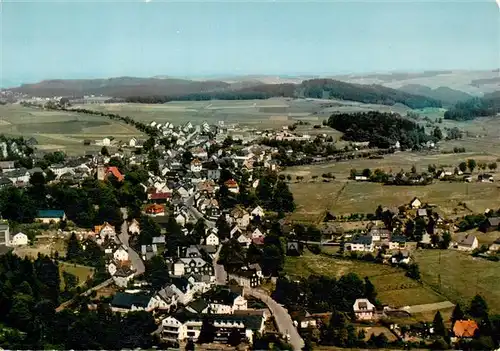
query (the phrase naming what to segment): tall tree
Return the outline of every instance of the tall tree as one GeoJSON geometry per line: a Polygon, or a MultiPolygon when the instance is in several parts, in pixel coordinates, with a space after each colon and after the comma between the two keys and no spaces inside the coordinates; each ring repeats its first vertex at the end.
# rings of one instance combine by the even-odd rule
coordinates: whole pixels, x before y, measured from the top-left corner
{"type": "Polygon", "coordinates": [[[437,311],[434,318],[433,322],[434,334],[440,336],[445,337],[446,335],[446,330],[441,313],[438,311],[437,311]]]}
{"type": "Polygon", "coordinates": [[[467,166],[471,173],[472,172],[473,172],[477,165],[475,160],[473,159],[468,159],[467,162],[467,166]]]}
{"type": "Polygon", "coordinates": [[[463,320],[465,316],[464,312],[462,310],[460,303],[457,303],[452,313],[451,318],[452,325],[458,320],[463,320]]]}
{"type": "Polygon", "coordinates": [[[377,294],[374,286],[371,282],[368,277],[365,277],[364,279],[364,283],[365,295],[367,299],[374,303],[376,302],[376,298],[377,294]]]}
{"type": "Polygon", "coordinates": [[[480,295],[475,295],[473,299],[471,301],[469,309],[469,313],[472,317],[479,318],[484,318],[488,313],[488,307],[486,302],[482,296],[480,295]]]}

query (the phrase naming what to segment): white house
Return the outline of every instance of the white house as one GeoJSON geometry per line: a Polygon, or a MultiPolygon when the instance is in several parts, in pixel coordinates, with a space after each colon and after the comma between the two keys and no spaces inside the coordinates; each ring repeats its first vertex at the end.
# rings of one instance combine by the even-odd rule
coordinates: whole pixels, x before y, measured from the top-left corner
{"type": "Polygon", "coordinates": [[[242,232],[237,238],[237,240],[240,244],[241,245],[247,248],[249,247],[252,241],[252,239],[251,239],[244,234],[242,232]]]}
{"type": "Polygon", "coordinates": [[[178,298],[174,290],[169,287],[167,287],[158,291],[151,299],[148,304],[147,310],[151,311],[154,310],[161,310],[165,311],[166,310],[170,311],[173,307],[177,306],[178,298]]]}
{"type": "Polygon", "coordinates": [[[410,203],[411,208],[416,209],[420,208],[422,205],[422,203],[416,196],[410,203]]]}
{"type": "Polygon", "coordinates": [[[101,238],[107,237],[111,239],[116,237],[116,235],[115,228],[110,224],[106,222],[101,226],[96,226],[95,230],[96,234],[99,234],[101,238]]]}
{"type": "MultiPolygon", "coordinates": [[[[130,281],[134,278],[135,274],[135,270],[134,272],[130,267],[124,266],[119,266],[116,270],[112,277],[113,280],[115,284],[119,287],[127,287],[130,281]]],[[[109,268],[108,266],[108,270],[109,272],[109,268]]]]}
{"type": "Polygon", "coordinates": [[[193,172],[201,172],[202,170],[202,165],[201,161],[195,158],[195,159],[192,160],[190,166],[190,170],[193,172]]]}
{"type": "Polygon", "coordinates": [[[104,139],[103,137],[102,144],[104,146],[110,146],[111,144],[111,139],[106,137],[104,139]]]}
{"type": "Polygon", "coordinates": [[[21,232],[19,232],[12,237],[11,242],[11,246],[18,246],[27,245],[28,243],[28,236],[25,234],[21,232]]]}
{"type": "Polygon", "coordinates": [[[130,258],[129,257],[127,250],[123,247],[118,248],[113,254],[113,258],[118,261],[126,261],[130,258]]]}
{"type": "Polygon", "coordinates": [[[240,235],[242,233],[241,229],[237,226],[234,226],[232,230],[230,232],[230,238],[232,238],[236,236],[236,237],[240,235]]]}
{"type": "Polygon", "coordinates": [[[346,243],[345,246],[346,250],[350,251],[369,252],[373,252],[374,250],[374,245],[372,236],[361,236],[356,238],[350,242],[346,243]]]}
{"type": "Polygon", "coordinates": [[[183,261],[181,260],[179,260],[175,262],[173,266],[173,275],[176,276],[184,276],[185,274],[185,265],[183,261]]]}
{"type": "Polygon", "coordinates": [[[467,236],[458,242],[456,248],[461,251],[472,251],[477,248],[479,244],[478,240],[475,236],[471,235],[467,235],[467,236]]]}
{"type": "Polygon", "coordinates": [[[252,210],[251,213],[252,218],[258,217],[263,218],[265,215],[264,210],[259,206],[258,206],[252,210]]]}
{"type": "Polygon", "coordinates": [[[246,299],[241,295],[230,290],[222,288],[223,289],[217,289],[206,294],[205,295],[205,299],[208,303],[210,308],[210,313],[221,314],[232,314],[238,310],[248,310],[248,303],[246,299]]]}
{"type": "Polygon", "coordinates": [[[218,236],[214,233],[210,233],[206,238],[205,241],[206,245],[211,245],[218,246],[219,244],[219,240],[218,236]]]}
{"type": "Polygon", "coordinates": [[[364,299],[356,299],[354,304],[353,307],[354,313],[357,319],[360,320],[370,320],[374,318],[376,309],[375,310],[375,305],[373,305],[368,299],[362,298],[364,299]]]}
{"type": "Polygon", "coordinates": [[[140,227],[139,222],[135,219],[133,219],[130,223],[128,227],[128,229],[129,233],[134,234],[139,234],[140,232],[140,227]]]}

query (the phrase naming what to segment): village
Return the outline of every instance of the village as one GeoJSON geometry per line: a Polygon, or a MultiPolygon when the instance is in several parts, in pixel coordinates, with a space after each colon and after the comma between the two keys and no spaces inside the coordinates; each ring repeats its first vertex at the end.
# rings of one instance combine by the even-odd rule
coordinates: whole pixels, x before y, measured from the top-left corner
{"type": "MultiPolygon", "coordinates": [[[[38,230],[27,233],[14,231],[5,220],[0,226],[0,244],[17,252],[33,246],[44,236],[66,242],[68,260],[71,246],[74,263],[95,245],[103,253],[105,274],[96,288],[89,285],[89,308],[97,307],[96,291],[113,286],[113,294],[105,299],[113,311],[122,314],[141,310],[153,314],[158,328],[155,333],[165,345],[188,345],[193,342],[220,343],[235,346],[245,343],[250,345],[265,335],[275,335],[276,341],[301,349],[310,330],[320,326],[325,317],[312,315],[291,320],[289,306],[276,301],[270,289],[281,275],[279,266],[284,256],[296,256],[317,246],[332,245],[339,248],[337,254],[352,260],[362,260],[400,267],[413,279],[418,280],[418,269],[412,260],[414,250],[458,250],[494,260],[500,247],[500,238],[488,247],[480,247],[476,235],[467,235],[459,238],[455,236],[466,219],[458,221],[442,217],[434,206],[417,197],[395,209],[379,206],[367,219],[369,223],[353,231],[331,230],[331,224],[340,225],[346,221],[328,213],[315,235],[286,219],[284,213],[293,211],[293,197],[287,187],[285,177],[280,175],[280,149],[258,143],[262,139],[309,141],[311,137],[288,130],[264,131],[247,138],[245,131],[233,126],[186,123],[181,126],[152,122],[145,127],[152,136],[146,140],[132,139],[120,145],[111,138],[86,142],[103,146],[99,154],[69,158],[60,153],[35,157],[36,141],[11,142],[7,140],[0,144],[6,155],[17,155],[18,160],[33,157],[32,167],[19,167],[19,161],[1,161],[1,189],[23,189],[48,184],[75,189],[84,188],[90,177],[106,188],[122,192],[132,199],[98,217],[106,220],[88,227],[76,225],[81,219],[70,200],[65,208],[37,208],[32,220],[38,230]],[[257,259],[249,259],[249,252],[257,251],[257,259]]],[[[349,309],[355,320],[372,324],[367,330],[380,326],[387,331],[388,340],[405,342],[418,340],[425,345],[437,340],[431,326],[416,339],[407,338],[408,331],[390,322],[392,316],[409,316],[411,309],[394,306],[383,306],[365,296],[355,296],[349,309]]],[[[440,332],[439,337],[452,335],[454,344],[471,339],[478,327],[473,320],[457,318],[449,332],[440,332]]],[[[493,209],[465,223],[486,232],[499,229],[500,217],[493,209]]],[[[58,308],[63,309],[72,304],[72,298],[58,308]]],[[[51,257],[64,254],[50,251],[51,257]]],[[[105,205],[97,205],[99,215],[105,205]]],[[[353,180],[362,181],[359,176],[353,175],[353,180]]]]}

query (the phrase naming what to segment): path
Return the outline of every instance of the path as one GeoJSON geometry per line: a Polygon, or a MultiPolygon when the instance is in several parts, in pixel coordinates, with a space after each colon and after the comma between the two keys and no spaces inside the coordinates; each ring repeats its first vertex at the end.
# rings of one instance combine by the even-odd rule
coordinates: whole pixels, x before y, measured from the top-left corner
{"type": "Polygon", "coordinates": [[[254,289],[249,288],[245,288],[244,293],[259,299],[265,303],[268,307],[275,319],[279,332],[284,335],[289,335],[291,340],[287,341],[292,345],[294,350],[301,350],[304,346],[304,342],[294,325],[292,320],[288,312],[285,308],[270,297],[265,293],[261,291],[254,289]]]}
{"type": "Polygon", "coordinates": [[[444,302],[433,303],[431,304],[427,304],[408,306],[401,308],[401,309],[406,311],[412,314],[425,312],[438,310],[442,309],[451,308],[455,306],[452,302],[448,301],[444,301],[444,302]]]}
{"type": "Polygon", "coordinates": [[[118,236],[119,240],[123,245],[127,247],[129,258],[131,262],[133,267],[136,271],[135,276],[142,274],[145,270],[145,265],[138,253],[131,248],[129,244],[129,238],[127,218],[128,217],[126,208],[120,208],[123,215],[124,221],[122,225],[120,234],[118,236]]]}
{"type": "MultiPolygon", "coordinates": [[[[91,292],[96,291],[109,285],[113,283],[113,279],[111,278],[101,283],[96,286],[91,288],[80,294],[80,296],[87,296],[91,294],[91,292]]],[[[56,308],[56,312],[60,312],[61,311],[67,307],[72,303],[75,301],[76,297],[73,298],[63,303],[56,308]]]]}
{"type": "Polygon", "coordinates": [[[214,270],[215,274],[216,282],[217,285],[225,285],[227,282],[227,274],[225,270],[223,265],[217,263],[217,262],[219,258],[219,254],[222,247],[222,243],[218,248],[214,256],[213,263],[214,270]]]}

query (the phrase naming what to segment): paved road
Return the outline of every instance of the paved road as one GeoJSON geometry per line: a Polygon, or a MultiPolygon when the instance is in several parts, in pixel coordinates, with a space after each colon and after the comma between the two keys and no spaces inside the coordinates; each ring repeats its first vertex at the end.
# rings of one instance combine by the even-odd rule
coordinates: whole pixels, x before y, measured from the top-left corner
{"type": "Polygon", "coordinates": [[[245,288],[244,290],[246,295],[250,295],[263,301],[268,307],[275,319],[279,332],[285,335],[288,334],[290,337],[289,343],[292,345],[294,350],[300,350],[304,347],[304,343],[293,323],[291,318],[286,309],[275,301],[265,293],[255,289],[245,288]]]}
{"type": "Polygon", "coordinates": [[[127,218],[127,208],[120,208],[123,215],[124,221],[121,228],[121,231],[118,236],[119,239],[122,244],[127,247],[129,258],[133,266],[136,271],[135,276],[139,275],[145,272],[145,268],[144,264],[138,253],[133,250],[129,245],[129,238],[127,218]]]}
{"type": "Polygon", "coordinates": [[[225,270],[223,265],[217,263],[219,256],[220,251],[222,247],[222,245],[221,244],[215,254],[213,261],[213,265],[216,279],[216,284],[219,285],[225,285],[227,282],[227,274],[225,270]]]}
{"type": "Polygon", "coordinates": [[[205,221],[207,227],[210,228],[214,228],[215,226],[215,222],[207,220],[208,219],[204,218],[203,214],[198,211],[194,206],[194,195],[192,195],[182,202],[184,203],[184,204],[195,218],[198,220],[198,219],[203,218],[205,221]]]}

